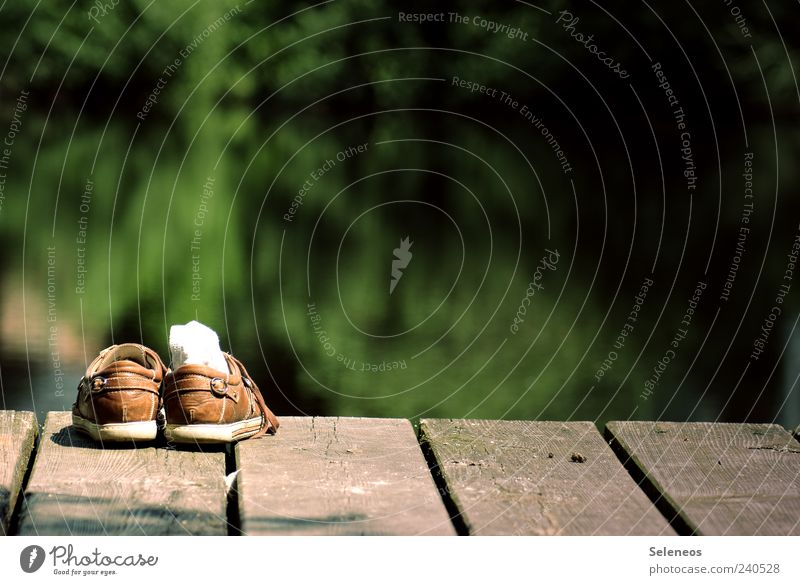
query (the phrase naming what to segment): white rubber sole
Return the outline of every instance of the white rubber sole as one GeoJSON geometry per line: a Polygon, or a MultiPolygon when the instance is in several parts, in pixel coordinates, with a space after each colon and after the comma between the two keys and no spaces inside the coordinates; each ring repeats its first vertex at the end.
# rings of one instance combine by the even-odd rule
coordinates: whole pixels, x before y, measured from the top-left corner
{"type": "Polygon", "coordinates": [[[73,414],[72,417],[73,426],[80,431],[88,435],[97,441],[108,442],[152,441],[156,439],[157,433],[157,426],[156,421],[144,421],[138,422],[98,424],[73,414]]]}
{"type": "Polygon", "coordinates": [[[227,424],[197,424],[183,425],[167,424],[165,428],[165,439],[171,443],[206,443],[229,443],[247,438],[257,433],[263,424],[261,416],[254,418],[227,424]]]}

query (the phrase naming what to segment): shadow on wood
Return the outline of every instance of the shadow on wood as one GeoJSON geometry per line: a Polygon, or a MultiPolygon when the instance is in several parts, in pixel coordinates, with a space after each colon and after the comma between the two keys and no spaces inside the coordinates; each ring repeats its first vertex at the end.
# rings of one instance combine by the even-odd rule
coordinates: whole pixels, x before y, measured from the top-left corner
{"type": "Polygon", "coordinates": [[[221,452],[195,452],[158,448],[153,445],[100,445],[71,427],[71,415],[67,412],[53,412],[48,414],[39,451],[24,495],[25,504],[19,519],[18,533],[55,535],[70,534],[143,534],[152,535],[197,534],[224,535],[228,533],[226,512],[227,494],[225,483],[225,455],[221,452]]]}
{"type": "Polygon", "coordinates": [[[227,534],[224,528],[226,517],[191,509],[184,509],[174,505],[144,504],[145,498],[131,497],[129,490],[121,490],[117,493],[110,492],[105,496],[95,490],[90,495],[83,496],[59,493],[32,493],[24,497],[18,535],[116,535],[143,536],[227,534]]]}
{"type": "Polygon", "coordinates": [[[247,525],[248,533],[253,534],[275,533],[312,534],[320,532],[330,532],[339,535],[381,535],[370,523],[370,518],[362,514],[345,514],[314,517],[304,517],[258,516],[249,520],[247,525]]]}

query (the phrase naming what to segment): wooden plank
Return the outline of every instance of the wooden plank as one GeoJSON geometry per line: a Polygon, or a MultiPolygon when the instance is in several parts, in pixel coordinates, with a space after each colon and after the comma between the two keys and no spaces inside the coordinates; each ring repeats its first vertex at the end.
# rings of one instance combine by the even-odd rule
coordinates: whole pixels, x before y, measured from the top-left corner
{"type": "Polygon", "coordinates": [[[465,532],[479,535],[547,535],[634,534],[657,535],[675,534],[673,530],[624,469],[591,422],[547,422],[438,419],[421,421],[422,444],[431,451],[454,507],[458,510],[465,532]]]}
{"type": "Polygon", "coordinates": [[[381,535],[454,534],[454,530],[409,421],[400,419],[281,417],[281,428],[276,435],[253,441],[244,441],[236,446],[239,514],[243,535],[292,534],[381,535]]]}
{"type": "Polygon", "coordinates": [[[38,453],[25,494],[25,502],[19,525],[19,534],[64,535],[148,535],[227,534],[225,470],[224,453],[179,451],[142,445],[101,446],[91,439],[76,432],[71,426],[71,415],[67,412],[51,412],[47,416],[38,453]]]}
{"type": "Polygon", "coordinates": [[[625,452],[686,527],[688,532],[710,535],[800,535],[800,444],[786,431],[777,425],[649,422],[614,422],[607,425],[608,434],[625,452]]]}
{"type": "Polygon", "coordinates": [[[0,532],[4,535],[8,534],[9,524],[30,459],[33,454],[38,427],[34,412],[0,411],[0,532]]]}

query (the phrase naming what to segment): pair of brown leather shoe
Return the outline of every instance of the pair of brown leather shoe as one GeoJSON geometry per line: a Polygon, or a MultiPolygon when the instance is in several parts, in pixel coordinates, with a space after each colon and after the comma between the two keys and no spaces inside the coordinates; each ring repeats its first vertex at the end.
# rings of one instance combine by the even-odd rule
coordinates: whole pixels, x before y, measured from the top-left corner
{"type": "Polygon", "coordinates": [[[224,354],[230,372],[222,372],[206,366],[187,364],[169,371],[156,352],[140,344],[127,343],[109,347],[102,351],[90,365],[78,386],[78,396],[72,411],[73,426],[99,441],[127,442],[153,440],[157,437],[159,412],[163,405],[166,422],[164,430],[166,441],[173,443],[226,443],[276,432],[280,422],[266,405],[261,392],[240,361],[228,354],[224,354]]]}

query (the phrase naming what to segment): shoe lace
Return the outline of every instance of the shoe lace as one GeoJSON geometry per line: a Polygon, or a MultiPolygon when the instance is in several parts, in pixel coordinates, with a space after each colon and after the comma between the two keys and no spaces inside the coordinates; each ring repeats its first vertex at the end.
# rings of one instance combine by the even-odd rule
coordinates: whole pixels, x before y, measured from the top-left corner
{"type": "Polygon", "coordinates": [[[244,383],[248,386],[261,412],[262,418],[262,425],[258,432],[250,438],[257,438],[269,434],[275,434],[280,425],[278,418],[272,412],[267,406],[263,396],[260,390],[243,364],[236,358],[228,354],[231,359],[238,367],[244,383]]]}

